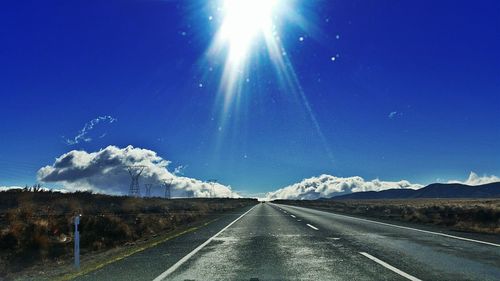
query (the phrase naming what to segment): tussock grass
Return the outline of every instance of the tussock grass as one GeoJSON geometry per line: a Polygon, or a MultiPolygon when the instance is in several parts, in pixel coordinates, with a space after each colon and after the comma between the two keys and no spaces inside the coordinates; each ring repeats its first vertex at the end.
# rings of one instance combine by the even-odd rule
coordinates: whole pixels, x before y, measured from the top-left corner
{"type": "Polygon", "coordinates": [[[175,230],[187,224],[215,215],[255,204],[257,200],[247,199],[226,199],[222,198],[202,199],[197,198],[168,200],[161,198],[135,198],[123,196],[111,196],[86,192],[68,193],[51,192],[40,190],[12,190],[0,192],[0,280],[37,264],[60,264],[70,259],[73,254],[73,217],[77,214],[82,214],[80,226],[81,255],[104,251],[121,246],[134,245],[137,241],[155,237],[160,234],[175,230]]]}
{"type": "Polygon", "coordinates": [[[483,233],[500,234],[500,199],[400,199],[396,200],[302,200],[277,200],[273,202],[308,207],[316,207],[341,213],[378,218],[444,226],[457,230],[483,233]]]}

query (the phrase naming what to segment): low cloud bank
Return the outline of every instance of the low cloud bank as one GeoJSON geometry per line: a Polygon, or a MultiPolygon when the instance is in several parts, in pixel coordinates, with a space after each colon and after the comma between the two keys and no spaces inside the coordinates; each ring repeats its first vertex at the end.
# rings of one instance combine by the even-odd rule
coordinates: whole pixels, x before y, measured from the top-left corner
{"type": "Polygon", "coordinates": [[[479,176],[473,172],[471,172],[467,180],[463,181],[459,181],[455,180],[449,181],[449,183],[458,183],[475,186],[476,185],[481,185],[496,182],[500,182],[500,177],[498,177],[493,175],[487,176],[489,175],[479,176]]]}
{"type": "Polygon", "coordinates": [[[52,165],[45,166],[38,171],[37,176],[38,180],[45,183],[60,183],[66,191],[91,190],[95,192],[111,194],[128,194],[131,180],[126,167],[133,166],[145,166],[139,180],[141,192],[144,193],[144,184],[153,184],[152,194],[159,196],[163,194],[161,185],[164,181],[172,183],[172,197],[239,197],[238,193],[232,192],[231,187],[215,183],[208,183],[192,178],[178,176],[168,171],[169,161],[164,159],[151,150],[128,146],[124,148],[109,146],[99,151],[90,153],[82,150],[73,150],[58,157],[52,165]]]}
{"type": "Polygon", "coordinates": [[[313,177],[305,179],[300,182],[280,189],[274,192],[270,192],[266,196],[268,200],[279,199],[311,199],[326,198],[356,192],[373,191],[377,191],[389,189],[405,189],[403,188],[417,189],[423,187],[421,184],[413,184],[408,181],[404,180],[396,182],[382,181],[378,179],[367,181],[361,177],[357,176],[353,177],[337,177],[330,175],[323,174],[318,177],[313,177]]]}
{"type": "Polygon", "coordinates": [[[6,191],[16,189],[22,189],[25,187],[15,186],[0,186],[0,191],[6,191]]]}
{"type": "MultiPolygon", "coordinates": [[[[318,177],[313,177],[302,180],[301,182],[290,185],[273,192],[267,193],[266,200],[283,199],[301,199],[312,200],[320,198],[327,198],[356,192],[373,191],[378,191],[390,189],[418,189],[424,187],[424,185],[411,183],[407,180],[403,180],[395,182],[387,181],[382,181],[378,179],[367,181],[361,177],[357,176],[351,177],[337,177],[325,174],[318,177]]],[[[454,180],[448,181],[448,183],[459,183],[474,186],[496,182],[500,182],[500,177],[492,175],[479,176],[475,173],[471,172],[468,178],[464,181],[454,180]]]]}

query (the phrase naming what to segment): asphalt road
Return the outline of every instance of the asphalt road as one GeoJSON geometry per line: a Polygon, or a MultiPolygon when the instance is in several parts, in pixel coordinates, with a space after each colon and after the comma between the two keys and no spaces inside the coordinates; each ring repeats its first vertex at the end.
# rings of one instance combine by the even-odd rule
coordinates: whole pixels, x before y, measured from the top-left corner
{"type": "Polygon", "coordinates": [[[410,227],[371,221],[312,209],[266,203],[231,214],[226,215],[210,225],[114,263],[80,278],[77,280],[500,280],[500,244],[452,235],[410,227]]]}

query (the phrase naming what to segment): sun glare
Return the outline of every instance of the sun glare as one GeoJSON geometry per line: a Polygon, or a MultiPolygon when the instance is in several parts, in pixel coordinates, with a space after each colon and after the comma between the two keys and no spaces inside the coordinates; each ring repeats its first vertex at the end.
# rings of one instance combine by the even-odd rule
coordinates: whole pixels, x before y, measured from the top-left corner
{"type": "MultiPolygon", "coordinates": [[[[301,15],[302,9],[297,0],[219,0],[215,6],[218,28],[207,54],[210,60],[215,60],[217,65],[221,62],[223,67],[219,85],[219,90],[215,106],[218,110],[222,98],[223,104],[219,128],[223,128],[228,119],[237,116],[242,94],[251,94],[250,89],[246,90],[252,74],[250,65],[255,63],[259,67],[272,67],[276,75],[276,80],[287,95],[295,95],[305,108],[309,115],[313,126],[317,131],[324,144],[329,157],[334,159],[312,109],[296,75],[284,45],[284,39],[290,36],[282,36],[281,32],[293,32],[294,27],[299,27],[307,34],[308,21],[301,15]],[[261,63],[260,58],[269,61],[261,63]],[[263,52],[267,56],[260,56],[263,52]],[[233,106],[235,110],[230,110],[233,106]]],[[[300,40],[304,42],[304,37],[296,37],[300,40]]],[[[214,17],[210,15],[208,19],[213,21],[214,17]]]]}
{"type": "MultiPolygon", "coordinates": [[[[213,44],[209,52],[209,56],[217,58],[222,58],[224,62],[224,67],[220,85],[220,90],[223,95],[225,110],[229,106],[234,96],[240,92],[242,87],[242,81],[247,81],[246,73],[251,58],[263,50],[267,50],[270,56],[275,56],[278,37],[277,24],[288,1],[282,0],[220,0],[219,4],[217,8],[220,18],[220,24],[213,42],[213,44]]],[[[275,59],[272,59],[274,64],[275,59]]]]}
{"type": "Polygon", "coordinates": [[[248,57],[250,51],[260,38],[259,37],[271,34],[273,30],[273,16],[278,0],[224,0],[222,9],[224,14],[223,22],[220,28],[220,41],[227,46],[227,59],[229,64],[234,65],[242,65],[248,57]]]}

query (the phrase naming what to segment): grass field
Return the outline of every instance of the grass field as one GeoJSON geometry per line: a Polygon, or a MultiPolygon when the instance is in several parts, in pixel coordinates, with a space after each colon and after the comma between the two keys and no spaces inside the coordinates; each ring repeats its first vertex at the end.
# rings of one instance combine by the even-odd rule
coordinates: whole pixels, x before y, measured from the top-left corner
{"type": "Polygon", "coordinates": [[[307,207],[315,207],[340,213],[356,215],[377,218],[443,226],[462,231],[467,231],[483,233],[500,234],[500,199],[415,199],[409,200],[404,199],[400,200],[301,200],[277,200],[272,202],[307,207]]]}
{"type": "Polygon", "coordinates": [[[81,214],[80,232],[81,250],[82,256],[106,251],[117,247],[134,245],[137,241],[167,233],[194,222],[257,203],[254,199],[225,199],[221,198],[205,199],[180,199],[168,200],[160,198],[135,198],[123,196],[110,196],[84,192],[63,194],[58,192],[14,190],[0,192],[0,280],[35,265],[46,264],[60,264],[71,260],[73,253],[73,219],[76,214],[81,214]]]}

